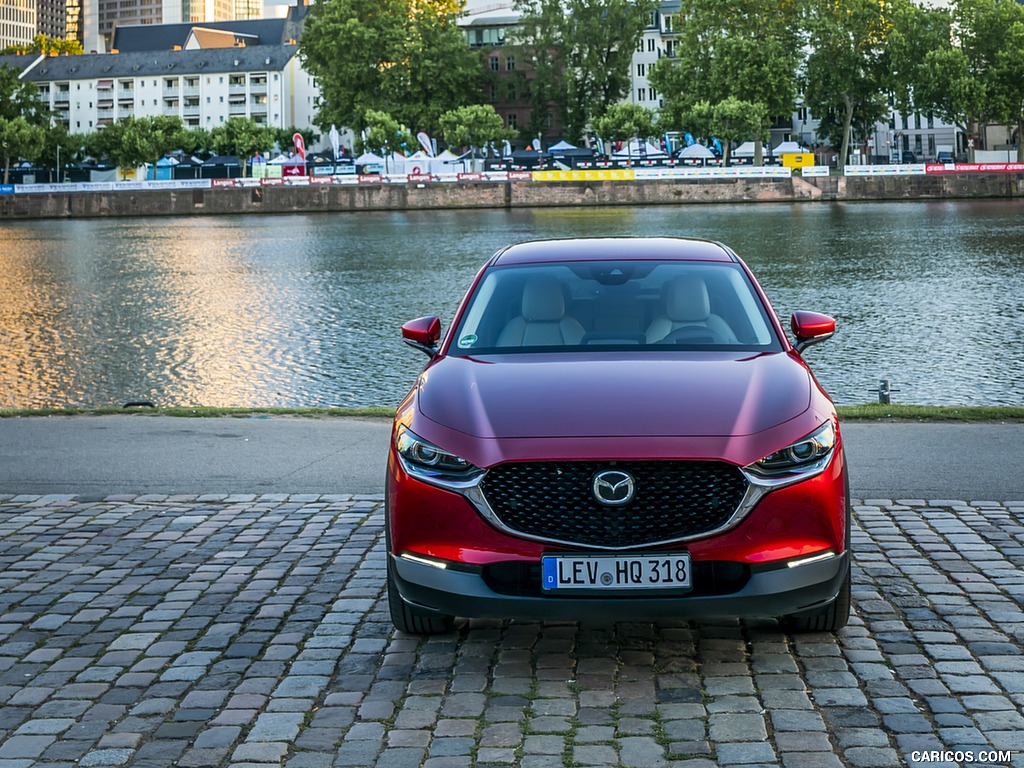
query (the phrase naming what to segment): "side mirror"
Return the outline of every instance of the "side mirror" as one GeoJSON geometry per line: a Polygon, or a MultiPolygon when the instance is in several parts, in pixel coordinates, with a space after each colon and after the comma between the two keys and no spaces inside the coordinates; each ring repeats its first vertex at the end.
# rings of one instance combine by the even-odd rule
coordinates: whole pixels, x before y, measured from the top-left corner
{"type": "Polygon", "coordinates": [[[441,324],[438,317],[422,317],[408,322],[402,326],[402,336],[405,343],[433,357],[437,352],[437,347],[441,334],[441,324]]]}
{"type": "Polygon", "coordinates": [[[796,351],[801,352],[809,346],[825,341],[834,335],[836,328],[836,322],[834,318],[819,313],[806,311],[797,311],[792,314],[791,321],[791,329],[797,341],[796,351]]]}

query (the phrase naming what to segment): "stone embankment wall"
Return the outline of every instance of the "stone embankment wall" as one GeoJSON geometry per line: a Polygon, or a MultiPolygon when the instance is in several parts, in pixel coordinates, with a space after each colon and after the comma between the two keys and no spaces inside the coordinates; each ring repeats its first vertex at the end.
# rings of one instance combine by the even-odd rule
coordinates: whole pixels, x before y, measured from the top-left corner
{"type": "Polygon", "coordinates": [[[0,220],[121,216],[149,216],[172,215],[438,209],[449,208],[520,208],[531,207],[624,205],[633,206],[713,203],[843,201],[908,199],[1024,198],[1024,174],[964,174],[771,179],[716,179],[571,182],[534,182],[391,184],[344,186],[325,185],[63,193],[0,195],[0,220]]]}

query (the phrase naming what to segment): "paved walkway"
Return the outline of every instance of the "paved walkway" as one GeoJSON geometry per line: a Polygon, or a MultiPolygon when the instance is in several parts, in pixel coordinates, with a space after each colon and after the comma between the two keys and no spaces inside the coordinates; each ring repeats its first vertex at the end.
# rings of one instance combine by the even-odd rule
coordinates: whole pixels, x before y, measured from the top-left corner
{"type": "Polygon", "coordinates": [[[770,622],[592,624],[473,621],[451,636],[423,639],[393,633],[386,615],[381,504],[375,497],[255,495],[170,497],[153,495],[88,500],[64,496],[0,496],[0,768],[95,766],[199,767],[458,766],[771,766],[813,768],[956,764],[921,752],[960,751],[980,764],[1024,766],[1024,572],[1024,504],[868,500],[856,507],[854,621],[838,638],[823,633],[789,637],[770,622]]]}
{"type": "MultiPolygon", "coordinates": [[[[186,418],[132,414],[126,415],[0,419],[0,493],[171,494],[200,490],[223,493],[337,493],[382,494],[392,420],[345,418],[186,418]]],[[[943,499],[1024,499],[1024,476],[1019,469],[1024,450],[1024,423],[895,423],[851,422],[842,425],[850,469],[852,494],[856,496],[943,499]]]]}

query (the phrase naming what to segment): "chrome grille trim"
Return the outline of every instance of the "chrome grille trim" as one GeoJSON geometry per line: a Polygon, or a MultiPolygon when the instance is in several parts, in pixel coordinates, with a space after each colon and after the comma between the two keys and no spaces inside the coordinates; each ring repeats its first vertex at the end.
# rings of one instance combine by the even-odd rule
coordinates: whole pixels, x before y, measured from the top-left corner
{"type": "MultiPolygon", "coordinates": [[[[728,511],[715,515],[715,524],[708,528],[679,535],[663,536],[640,540],[634,538],[627,542],[609,545],[596,540],[592,534],[581,539],[564,532],[554,535],[540,533],[512,524],[496,511],[487,496],[487,482],[495,473],[515,468],[517,463],[502,464],[487,471],[470,486],[458,489],[493,526],[512,536],[557,545],[598,550],[625,551],[686,542],[717,535],[737,525],[770,489],[749,481],[739,468],[723,462],[705,461],[680,461],[666,460],[645,462],[628,461],[616,462],[532,462],[519,465],[533,467],[542,466],[550,470],[570,465],[584,476],[591,472],[612,467],[635,470],[638,466],[670,471],[677,467],[690,469],[694,467],[727,474],[726,483],[736,486],[729,491],[735,500],[729,500],[728,511]]],[[[675,510],[657,509],[650,513],[655,516],[674,513],[675,510]]],[[[611,514],[630,515],[630,504],[611,514]]]]}

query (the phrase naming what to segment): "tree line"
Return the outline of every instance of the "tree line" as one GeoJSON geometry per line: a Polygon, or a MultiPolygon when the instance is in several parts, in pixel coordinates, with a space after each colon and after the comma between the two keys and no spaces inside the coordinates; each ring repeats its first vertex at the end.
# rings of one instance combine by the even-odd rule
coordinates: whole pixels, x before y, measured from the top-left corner
{"type": "Polygon", "coordinates": [[[84,51],[81,42],[74,40],[67,40],[39,34],[35,36],[30,43],[10,45],[0,50],[0,55],[31,55],[35,54],[58,55],[81,55],[84,51]]]}
{"type": "MultiPolygon", "coordinates": [[[[820,121],[819,138],[838,149],[843,164],[853,142],[863,140],[890,111],[934,116],[983,141],[985,125],[1007,125],[1017,134],[1018,156],[1024,158],[1024,4],[1010,0],[954,0],[949,7],[933,8],[899,0],[683,0],[674,21],[673,55],[662,55],[647,76],[663,103],[656,119],[620,102],[629,94],[632,58],[658,8],[657,0],[515,0],[520,19],[501,49],[521,63],[509,86],[532,107],[531,122],[519,132],[526,140],[544,132],[551,114],[557,114],[570,141],[592,134],[611,139],[632,125],[649,136],[668,131],[685,131],[729,144],[746,140],[765,141],[772,118],[791,116],[799,103],[820,121]]],[[[442,114],[475,103],[499,78],[486,64],[491,49],[471,50],[457,22],[463,6],[456,0],[326,0],[311,7],[299,54],[320,85],[318,125],[345,125],[361,133],[371,113],[384,113],[415,130],[438,131],[442,114]]]]}
{"type": "Polygon", "coordinates": [[[469,44],[458,22],[463,10],[462,0],[327,0],[311,5],[299,47],[299,56],[320,87],[316,124],[324,131],[331,125],[347,126],[361,139],[364,130],[378,125],[381,115],[411,129],[443,136],[447,144],[460,147],[479,146],[509,138],[531,138],[546,132],[552,115],[557,112],[570,137],[578,137],[629,90],[631,56],[656,6],[656,0],[515,0],[520,19],[504,48],[520,68],[509,67],[500,76],[469,44]],[[503,100],[509,93],[496,93],[499,84],[522,97],[531,107],[531,123],[510,131],[486,100],[503,100]]]}

